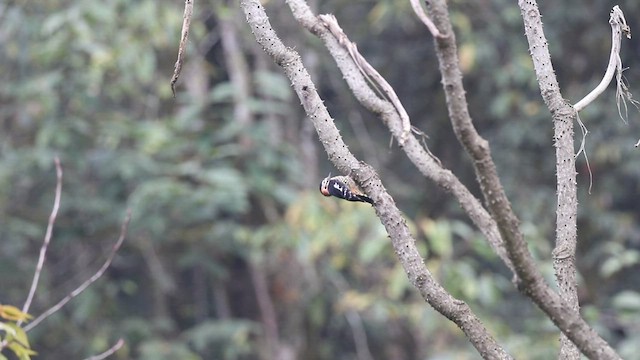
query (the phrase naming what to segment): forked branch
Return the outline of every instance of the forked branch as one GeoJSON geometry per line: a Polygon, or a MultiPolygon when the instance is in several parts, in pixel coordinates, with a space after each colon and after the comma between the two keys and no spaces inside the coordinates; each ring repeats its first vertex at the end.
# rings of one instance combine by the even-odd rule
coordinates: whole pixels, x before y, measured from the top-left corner
{"type": "Polygon", "coordinates": [[[41,322],[59,310],[70,301],[74,298],[79,295],[102,276],[111,264],[117,252],[121,246],[126,236],[129,223],[131,218],[131,214],[130,210],[128,210],[121,228],[119,238],[113,246],[104,264],[88,279],[56,304],[40,315],[24,327],[24,329],[27,333],[41,322]]]}
{"type": "Polygon", "coordinates": [[[621,359],[614,349],[590,327],[579,314],[576,290],[575,269],[575,252],[577,233],[577,193],[575,161],[573,137],[573,124],[577,117],[577,111],[565,101],[560,91],[553,67],[546,37],[536,0],[518,0],[533,64],[543,100],[551,113],[554,125],[554,138],[556,150],[557,193],[556,246],[553,252],[557,280],[561,294],[549,291],[545,293],[531,292],[531,297],[541,309],[545,311],[551,319],[562,331],[566,338],[561,338],[562,347],[561,354],[565,350],[572,352],[568,338],[577,346],[582,353],[591,358],[610,359],[621,359]],[[562,304],[562,309],[556,308],[557,303],[562,304]]]}

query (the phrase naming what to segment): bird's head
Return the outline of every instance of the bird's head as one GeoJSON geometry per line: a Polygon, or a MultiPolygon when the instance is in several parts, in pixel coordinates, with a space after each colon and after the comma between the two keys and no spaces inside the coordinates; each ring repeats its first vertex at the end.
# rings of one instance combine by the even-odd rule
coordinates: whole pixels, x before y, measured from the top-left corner
{"type": "Polygon", "coordinates": [[[331,178],[331,174],[329,172],[329,175],[321,181],[320,186],[319,188],[321,193],[325,196],[330,196],[329,189],[329,182],[331,178]]]}

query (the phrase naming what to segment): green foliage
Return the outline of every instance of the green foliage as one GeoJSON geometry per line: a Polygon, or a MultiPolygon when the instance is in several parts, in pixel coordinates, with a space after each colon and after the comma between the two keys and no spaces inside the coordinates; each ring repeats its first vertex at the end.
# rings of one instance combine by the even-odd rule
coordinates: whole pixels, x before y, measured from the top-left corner
{"type": "Polygon", "coordinates": [[[197,354],[193,352],[183,343],[176,341],[171,341],[151,340],[153,341],[146,342],[140,345],[140,359],[147,360],[157,359],[162,360],[178,359],[195,360],[202,359],[197,354]]]}
{"type": "Polygon", "coordinates": [[[251,336],[257,334],[257,325],[251,322],[245,321],[205,321],[185,333],[185,340],[192,344],[194,349],[200,353],[212,357],[227,359],[238,359],[245,355],[252,353],[254,345],[251,340],[251,336]]]}
{"type": "MultiPolygon", "coordinates": [[[[18,323],[26,321],[32,318],[31,315],[25,313],[13,306],[9,305],[0,305],[0,344],[2,344],[1,349],[6,348],[12,352],[19,360],[30,360],[32,356],[38,354],[31,349],[28,337],[25,331],[18,323]]],[[[7,358],[0,353],[0,359],[5,359],[7,358]]]]}

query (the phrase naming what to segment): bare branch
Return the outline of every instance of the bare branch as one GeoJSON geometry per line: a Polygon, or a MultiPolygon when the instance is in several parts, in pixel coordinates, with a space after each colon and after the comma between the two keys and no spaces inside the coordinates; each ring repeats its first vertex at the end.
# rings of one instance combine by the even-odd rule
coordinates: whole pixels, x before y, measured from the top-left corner
{"type": "Polygon", "coordinates": [[[115,344],[104,352],[100,354],[86,358],[85,360],[101,360],[105,359],[113,354],[117,351],[124,346],[125,342],[121,337],[115,344]]]}
{"type": "Polygon", "coordinates": [[[567,339],[569,339],[589,358],[620,359],[619,355],[580,317],[578,307],[575,261],[575,253],[577,233],[577,194],[575,161],[573,137],[574,133],[573,124],[577,116],[577,111],[564,101],[554,72],[537,2],[533,0],[519,0],[519,5],[531,54],[542,97],[552,115],[554,122],[554,136],[556,151],[557,193],[556,246],[553,252],[556,275],[560,294],[551,291],[545,283],[541,283],[537,286],[529,286],[525,291],[562,331],[560,357],[565,358],[577,358],[576,351],[567,339]]]}
{"type": "MultiPolygon", "coordinates": [[[[373,168],[355,158],[341,138],[340,134],[316,90],[298,54],[293,50],[286,48],[272,28],[263,7],[258,0],[243,0],[241,3],[249,24],[257,41],[282,69],[291,82],[292,86],[302,103],[304,109],[315,128],[329,158],[340,171],[351,175],[375,201],[374,207],[378,216],[391,238],[394,249],[410,281],[420,292],[423,298],[438,311],[457,324],[484,358],[507,359],[511,358],[489,333],[467,304],[460,300],[454,298],[436,281],[426,267],[405,221],[391,196],[387,192],[373,168]]],[[[293,8],[301,5],[301,1],[294,3],[290,1],[289,5],[293,8]]]]}
{"type": "Polygon", "coordinates": [[[449,115],[454,132],[466,151],[472,159],[475,172],[489,212],[496,223],[506,247],[510,260],[515,266],[518,282],[525,285],[524,291],[528,293],[533,288],[537,294],[553,293],[538,270],[535,262],[529,251],[523,235],[519,228],[519,220],[514,213],[500,181],[495,164],[492,158],[488,142],[480,136],[474,126],[469,112],[459,64],[455,35],[450,21],[446,2],[442,0],[436,0],[428,2],[428,7],[435,23],[443,33],[448,34],[446,38],[439,38],[435,39],[436,48],[449,115]]]}
{"type": "Polygon", "coordinates": [[[121,228],[119,238],[113,246],[105,262],[99,270],[96,273],[57,303],[24,327],[25,332],[28,332],[44,320],[59,310],[71,300],[79,295],[102,276],[108,268],[120,247],[125,239],[128,227],[131,217],[131,211],[128,210],[121,228]]]}
{"type": "Polygon", "coordinates": [[[551,290],[547,290],[547,296],[542,292],[532,292],[532,299],[550,316],[563,332],[560,337],[560,349],[559,358],[564,359],[579,359],[580,355],[574,343],[586,354],[603,351],[594,345],[598,342],[603,348],[608,347],[615,357],[615,352],[580,318],[575,263],[575,255],[577,240],[577,192],[574,147],[574,123],[577,119],[577,111],[564,101],[554,71],[543,28],[540,14],[535,1],[519,1],[530,50],[542,97],[552,115],[554,127],[554,143],[556,150],[557,199],[556,212],[556,242],[552,255],[560,299],[566,308],[561,316],[576,317],[588,330],[576,332],[567,328],[561,321],[553,311],[545,310],[545,307],[549,308],[551,290]],[[576,342],[576,335],[595,335],[594,340],[580,339],[576,342]]]}
{"type": "MultiPolygon", "coordinates": [[[[43,243],[41,247],[38,261],[28,296],[23,306],[22,311],[24,313],[28,313],[39,282],[40,274],[41,274],[46,257],[47,250],[51,240],[53,229],[59,209],[62,189],[62,181],[63,173],[59,158],[55,156],[54,160],[56,171],[56,185],[53,208],[49,217],[48,224],[43,243]]],[[[22,321],[17,322],[19,327],[22,321]]]]}
{"type": "Polygon", "coordinates": [[[186,52],[188,38],[191,20],[193,12],[193,4],[195,0],[185,0],[185,5],[184,9],[183,22],[180,41],[179,45],[179,49],[173,75],[170,83],[172,92],[175,98],[175,85],[179,78],[183,63],[184,59],[184,55],[186,52]]]}
{"type": "MultiPolygon", "coordinates": [[[[630,29],[626,22],[622,11],[617,4],[611,11],[609,22],[611,26],[612,36],[611,52],[609,62],[604,76],[598,86],[582,99],[574,105],[575,111],[581,111],[598,97],[607,87],[613,78],[614,73],[617,73],[617,101],[626,94],[630,95],[628,89],[623,89],[621,86],[622,81],[621,76],[623,70],[620,55],[621,43],[623,32],[629,40],[631,37],[630,29]]],[[[618,108],[620,112],[619,101],[618,108]]]]}

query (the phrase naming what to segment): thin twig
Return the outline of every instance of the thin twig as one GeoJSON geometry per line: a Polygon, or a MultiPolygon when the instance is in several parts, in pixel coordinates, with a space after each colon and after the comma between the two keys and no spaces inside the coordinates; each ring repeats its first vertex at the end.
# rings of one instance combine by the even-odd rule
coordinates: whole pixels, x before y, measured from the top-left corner
{"type": "Polygon", "coordinates": [[[439,38],[445,38],[447,35],[442,34],[431,20],[426,13],[419,0],[410,0],[411,5],[414,11],[417,16],[423,23],[428,29],[434,37],[439,38]]]}
{"type": "Polygon", "coordinates": [[[126,343],[124,341],[121,337],[112,347],[108,349],[104,352],[100,354],[89,357],[84,360],[101,360],[105,359],[116,352],[117,351],[126,343]]]}
{"type": "Polygon", "coordinates": [[[588,133],[588,129],[584,123],[580,118],[579,114],[576,114],[577,121],[580,127],[582,133],[582,137],[580,147],[578,151],[575,156],[577,158],[583,152],[584,156],[589,175],[589,186],[588,193],[591,194],[592,187],[593,183],[593,174],[590,165],[585,145],[586,145],[586,138],[588,133]]]}
{"type": "Polygon", "coordinates": [[[175,64],[174,71],[170,84],[173,95],[175,98],[175,85],[179,78],[183,63],[186,50],[190,26],[192,16],[193,12],[193,2],[196,0],[185,0],[185,4],[181,37],[177,59],[175,64]]]}
{"type": "Polygon", "coordinates": [[[125,238],[131,217],[131,211],[128,210],[122,225],[120,234],[118,239],[114,245],[105,262],[102,266],[96,273],[74,290],[57,303],[24,327],[25,332],[28,332],[44,320],[59,310],[71,300],[80,294],[101,277],[110,265],[117,252],[121,246],[125,238]]]}
{"type": "Polygon", "coordinates": [[[637,100],[633,99],[632,94],[629,89],[624,77],[622,74],[628,68],[621,68],[622,64],[620,59],[620,69],[617,70],[616,77],[617,81],[616,82],[616,103],[618,110],[619,115],[622,120],[626,123],[628,120],[628,110],[627,101],[632,104],[635,108],[640,110],[639,106],[640,104],[637,100]],[[623,117],[620,104],[622,100],[625,115],[623,117]]]}
{"type": "MultiPolygon", "coordinates": [[[[617,4],[612,9],[609,22],[612,30],[612,44],[610,58],[605,74],[599,85],[581,100],[574,105],[575,111],[580,111],[596,99],[607,87],[613,78],[614,73],[618,72],[618,77],[621,77],[622,67],[622,63],[620,57],[620,52],[622,35],[624,32],[628,39],[631,39],[630,27],[627,24],[622,11],[617,4]]],[[[620,85],[618,85],[618,89],[620,89],[620,85]]]]}
{"type": "MultiPolygon", "coordinates": [[[[43,243],[41,247],[39,257],[29,293],[27,299],[24,304],[22,310],[23,313],[28,313],[30,307],[32,303],[46,257],[47,250],[51,240],[53,229],[59,209],[62,189],[62,181],[63,173],[59,158],[55,156],[54,161],[56,169],[56,185],[53,208],[49,217],[48,224],[43,243]]],[[[22,323],[21,319],[17,324],[19,327],[22,323]]]]}

